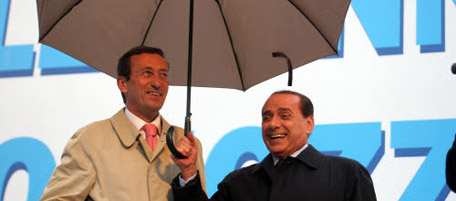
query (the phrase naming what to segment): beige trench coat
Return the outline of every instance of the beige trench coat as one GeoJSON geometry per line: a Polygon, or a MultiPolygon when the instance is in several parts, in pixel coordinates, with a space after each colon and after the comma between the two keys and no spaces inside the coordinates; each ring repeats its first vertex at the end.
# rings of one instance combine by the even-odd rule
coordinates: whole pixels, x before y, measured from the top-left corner
{"type": "MultiPolygon", "coordinates": [[[[153,152],[139,132],[128,119],[123,108],[116,114],[109,119],[90,124],[78,130],[67,144],[62,155],[61,163],[54,171],[44,191],[41,200],[74,200],[119,201],[148,201],[155,200],[159,201],[172,200],[172,192],[170,184],[173,178],[181,172],[170,157],[171,153],[166,145],[166,132],[170,126],[162,116],[162,130],[157,143],[156,148],[153,152]]],[[[197,167],[200,173],[203,187],[205,189],[205,175],[201,143],[197,140],[199,151],[198,156],[197,167]]],[[[175,126],[174,138],[180,139],[183,135],[183,129],[175,126]]]]}

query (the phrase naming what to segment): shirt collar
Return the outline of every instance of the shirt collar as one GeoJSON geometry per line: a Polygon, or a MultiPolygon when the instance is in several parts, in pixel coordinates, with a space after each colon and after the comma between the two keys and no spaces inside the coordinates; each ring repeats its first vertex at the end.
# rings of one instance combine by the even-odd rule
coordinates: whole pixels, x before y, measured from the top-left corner
{"type": "MultiPolygon", "coordinates": [[[[295,157],[291,157],[291,158],[296,159],[300,161],[307,166],[312,169],[317,169],[320,162],[324,157],[324,155],[315,149],[312,145],[308,144],[307,144],[298,151],[294,152],[299,154],[295,157]]],[[[262,169],[269,173],[270,173],[273,168],[274,170],[273,155],[269,153],[259,164],[254,166],[252,169],[252,173],[256,173],[262,169]]]]}
{"type": "MultiPolygon", "coordinates": [[[[305,145],[293,153],[288,157],[291,157],[296,158],[300,153],[308,147],[308,144],[305,144],[305,145]]],[[[272,155],[273,164],[276,165],[278,161],[281,158],[276,157],[272,155]]]]}
{"type": "Polygon", "coordinates": [[[147,123],[151,123],[158,127],[158,134],[160,134],[161,128],[161,116],[159,115],[151,122],[146,122],[140,118],[138,117],[128,110],[128,108],[125,108],[125,113],[127,117],[138,130],[142,130],[140,129],[147,123]]]}

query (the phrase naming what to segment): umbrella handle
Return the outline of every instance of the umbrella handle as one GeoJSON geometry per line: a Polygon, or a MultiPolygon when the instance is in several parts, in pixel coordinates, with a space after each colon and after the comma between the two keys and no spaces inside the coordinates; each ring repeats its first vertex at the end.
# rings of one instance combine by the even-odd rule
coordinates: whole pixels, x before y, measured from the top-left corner
{"type": "Polygon", "coordinates": [[[167,145],[172,154],[177,158],[180,159],[187,158],[181,154],[175,147],[172,139],[174,131],[174,126],[171,126],[168,130],[166,135],[166,139],[167,145]]]}
{"type": "Polygon", "coordinates": [[[293,70],[292,66],[291,61],[287,55],[285,53],[281,52],[273,52],[272,55],[274,57],[281,57],[286,59],[287,60],[288,74],[288,86],[292,86],[293,74],[293,70]]]}

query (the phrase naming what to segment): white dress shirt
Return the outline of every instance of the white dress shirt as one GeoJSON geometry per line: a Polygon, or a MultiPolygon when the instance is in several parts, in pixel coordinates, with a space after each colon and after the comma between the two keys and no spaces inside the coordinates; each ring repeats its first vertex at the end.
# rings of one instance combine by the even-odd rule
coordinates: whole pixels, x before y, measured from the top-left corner
{"type": "Polygon", "coordinates": [[[152,122],[146,122],[132,113],[126,108],[125,109],[125,113],[127,117],[140,132],[144,139],[146,139],[146,137],[144,131],[140,129],[145,125],[145,124],[150,123],[154,124],[158,129],[158,133],[156,134],[160,135],[161,127],[161,118],[159,114],[152,122]]]}

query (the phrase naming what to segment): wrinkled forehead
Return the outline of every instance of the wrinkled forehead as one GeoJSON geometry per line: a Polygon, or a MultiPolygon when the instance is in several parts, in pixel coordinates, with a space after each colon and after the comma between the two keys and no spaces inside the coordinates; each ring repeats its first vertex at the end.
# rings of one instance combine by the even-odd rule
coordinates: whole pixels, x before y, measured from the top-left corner
{"type": "Polygon", "coordinates": [[[263,106],[262,110],[262,114],[268,111],[272,112],[273,111],[293,111],[298,110],[299,112],[299,106],[300,100],[298,96],[291,94],[275,94],[271,96],[267,99],[267,100],[263,106]]]}
{"type": "Polygon", "coordinates": [[[140,54],[132,55],[129,60],[131,68],[147,68],[159,70],[168,70],[168,64],[166,60],[160,55],[155,53],[142,53],[140,54]]]}

